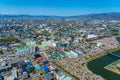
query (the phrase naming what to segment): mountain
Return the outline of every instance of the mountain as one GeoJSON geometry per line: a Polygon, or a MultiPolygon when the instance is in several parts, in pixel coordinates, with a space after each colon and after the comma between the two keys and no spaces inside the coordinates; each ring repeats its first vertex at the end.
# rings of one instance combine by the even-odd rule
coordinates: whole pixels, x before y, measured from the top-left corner
{"type": "Polygon", "coordinates": [[[93,14],[83,15],[73,16],[68,17],[70,18],[86,18],[99,19],[120,19],[120,12],[112,13],[114,12],[110,13],[105,13],[93,14]]]}
{"type": "Polygon", "coordinates": [[[0,15],[0,18],[63,18],[60,16],[53,16],[41,15],[27,15],[21,14],[23,15],[0,15]]]}
{"type": "Polygon", "coordinates": [[[97,19],[120,19],[120,12],[113,12],[115,13],[112,12],[110,13],[106,13],[92,14],[83,15],[71,16],[53,16],[39,15],[35,16],[37,15],[0,15],[0,18],[84,18],[97,19]]]}

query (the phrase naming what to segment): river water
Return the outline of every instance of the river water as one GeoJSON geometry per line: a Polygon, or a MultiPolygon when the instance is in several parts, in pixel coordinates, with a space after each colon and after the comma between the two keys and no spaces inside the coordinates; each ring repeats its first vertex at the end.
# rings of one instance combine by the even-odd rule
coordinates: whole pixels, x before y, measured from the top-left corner
{"type": "MultiPolygon", "coordinates": [[[[120,80],[120,75],[117,74],[109,71],[103,68],[106,66],[112,63],[117,60],[118,60],[118,58],[108,55],[102,57],[89,62],[88,64],[88,68],[94,73],[98,75],[100,75],[107,80],[120,80]]],[[[113,53],[116,54],[120,56],[120,50],[119,50],[115,52],[113,53]]],[[[120,44],[120,38],[117,39],[120,44]]]]}

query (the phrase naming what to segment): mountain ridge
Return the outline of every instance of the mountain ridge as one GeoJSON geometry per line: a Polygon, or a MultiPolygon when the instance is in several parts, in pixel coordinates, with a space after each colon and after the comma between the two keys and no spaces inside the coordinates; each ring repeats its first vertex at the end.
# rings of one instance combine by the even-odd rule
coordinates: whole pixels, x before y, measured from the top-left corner
{"type": "Polygon", "coordinates": [[[92,19],[96,18],[100,19],[99,18],[101,19],[103,18],[114,19],[120,19],[120,12],[111,12],[109,13],[104,13],[90,14],[81,15],[69,16],[61,16],[47,15],[29,15],[25,14],[15,15],[1,14],[0,13],[0,18],[94,18],[92,19]]]}

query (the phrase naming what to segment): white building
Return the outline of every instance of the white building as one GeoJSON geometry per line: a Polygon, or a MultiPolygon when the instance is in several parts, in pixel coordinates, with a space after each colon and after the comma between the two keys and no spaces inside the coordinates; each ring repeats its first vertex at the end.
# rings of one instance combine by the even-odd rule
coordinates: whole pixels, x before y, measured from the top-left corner
{"type": "Polygon", "coordinates": [[[22,45],[17,47],[17,53],[19,56],[22,55],[27,55],[32,53],[35,52],[35,48],[36,44],[35,42],[30,41],[25,44],[27,45],[22,45]]]}
{"type": "Polygon", "coordinates": [[[89,35],[88,34],[87,39],[91,39],[96,38],[99,36],[97,35],[89,35]]]}

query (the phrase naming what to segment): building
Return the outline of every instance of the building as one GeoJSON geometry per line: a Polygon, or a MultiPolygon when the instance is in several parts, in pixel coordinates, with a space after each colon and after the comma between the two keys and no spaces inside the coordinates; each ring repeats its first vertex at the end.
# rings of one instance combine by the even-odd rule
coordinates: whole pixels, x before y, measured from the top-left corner
{"type": "Polygon", "coordinates": [[[27,43],[26,41],[26,45],[21,45],[17,47],[17,53],[19,56],[26,55],[30,54],[35,52],[36,42],[32,41],[28,41],[27,43]]]}

